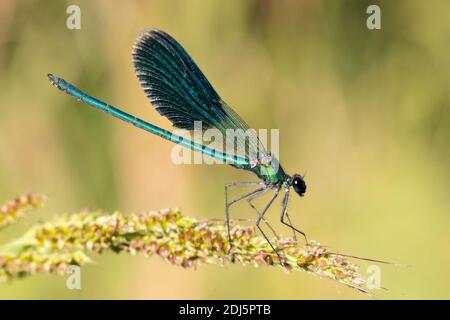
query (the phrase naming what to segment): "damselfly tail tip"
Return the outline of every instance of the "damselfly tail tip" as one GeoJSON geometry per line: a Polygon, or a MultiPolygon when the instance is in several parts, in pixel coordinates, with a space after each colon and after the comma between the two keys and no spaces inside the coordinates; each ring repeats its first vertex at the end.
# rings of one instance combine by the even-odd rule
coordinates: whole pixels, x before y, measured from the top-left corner
{"type": "Polygon", "coordinates": [[[48,74],[47,75],[49,80],[51,84],[60,90],[65,91],[66,91],[66,87],[67,83],[61,78],[54,75],[50,73],[48,74]]]}
{"type": "Polygon", "coordinates": [[[59,83],[59,78],[56,76],[50,73],[47,74],[49,80],[53,85],[57,85],[58,81],[59,83]]]}

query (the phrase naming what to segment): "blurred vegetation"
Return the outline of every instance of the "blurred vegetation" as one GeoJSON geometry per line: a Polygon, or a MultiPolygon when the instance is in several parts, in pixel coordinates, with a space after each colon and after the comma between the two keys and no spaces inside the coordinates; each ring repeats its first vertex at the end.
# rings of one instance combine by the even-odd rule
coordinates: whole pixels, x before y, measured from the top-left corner
{"type": "MultiPolygon", "coordinates": [[[[75,211],[85,207],[128,211],[179,206],[195,215],[210,212],[210,218],[223,218],[223,183],[251,179],[251,175],[223,166],[174,166],[170,160],[171,144],[86,107],[65,96],[48,84],[46,73],[54,72],[95,96],[165,128],[171,127],[149,104],[136,79],[131,62],[131,46],[138,32],[145,27],[156,27],[172,34],[191,54],[224,100],[255,128],[280,128],[280,161],[289,173],[307,173],[308,192],[303,199],[292,197],[289,208],[296,225],[310,236],[347,252],[414,265],[413,269],[382,268],[382,285],[390,289],[382,298],[450,298],[449,280],[450,258],[446,253],[450,244],[449,226],[450,136],[450,34],[449,3],[445,0],[362,1],[358,0],[289,1],[285,0],[247,1],[75,1],[81,8],[81,30],[67,30],[66,23],[68,1],[21,1],[1,0],[0,5],[0,193],[2,200],[24,191],[46,192],[52,200],[47,209],[1,233],[0,242],[40,220],[49,218],[45,212],[75,211]],[[382,29],[370,31],[366,27],[368,4],[379,4],[382,14],[382,29]]],[[[63,279],[43,275],[0,287],[0,298],[361,298],[354,292],[303,274],[284,275],[269,268],[259,270],[230,266],[219,271],[213,266],[193,271],[181,270],[155,260],[104,255],[98,264],[82,269],[82,291],[67,290],[63,279]]],[[[253,213],[244,205],[234,208],[233,216],[253,218],[253,213]]],[[[280,232],[287,234],[287,230],[277,225],[279,211],[275,209],[268,215],[280,232]]]]}

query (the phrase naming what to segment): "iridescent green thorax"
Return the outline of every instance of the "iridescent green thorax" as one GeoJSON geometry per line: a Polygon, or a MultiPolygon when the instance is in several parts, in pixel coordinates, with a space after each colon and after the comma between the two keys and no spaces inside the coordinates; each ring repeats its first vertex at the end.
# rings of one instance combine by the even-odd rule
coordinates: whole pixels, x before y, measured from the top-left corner
{"type": "Polygon", "coordinates": [[[271,163],[264,164],[260,164],[256,167],[254,171],[257,176],[261,179],[268,184],[272,184],[273,185],[286,182],[286,180],[290,178],[289,177],[284,171],[280,165],[276,166],[275,166],[272,161],[271,163]]]}

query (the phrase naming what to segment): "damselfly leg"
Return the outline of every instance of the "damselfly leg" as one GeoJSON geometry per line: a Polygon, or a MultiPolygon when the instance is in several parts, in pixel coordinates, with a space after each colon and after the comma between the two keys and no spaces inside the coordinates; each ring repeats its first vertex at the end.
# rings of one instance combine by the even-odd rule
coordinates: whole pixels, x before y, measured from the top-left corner
{"type": "MultiPolygon", "coordinates": [[[[260,196],[258,195],[253,195],[255,196],[248,197],[247,200],[248,203],[251,208],[256,212],[258,217],[262,214],[260,212],[253,203],[252,200],[260,196]]],[[[279,237],[276,232],[270,224],[266,219],[263,219],[263,220],[267,226],[271,231],[277,239],[278,241],[279,237]]]]}
{"type": "MultiPolygon", "coordinates": [[[[241,182],[229,183],[225,184],[225,203],[226,219],[227,229],[229,241],[230,246],[227,253],[230,253],[232,246],[232,241],[230,223],[230,215],[229,210],[232,205],[244,199],[254,199],[260,196],[270,190],[270,188],[266,187],[263,182],[258,182],[253,181],[249,182],[241,182]],[[257,189],[243,195],[229,202],[228,201],[228,190],[230,187],[245,186],[263,186],[257,189]]],[[[274,230],[267,220],[263,219],[265,223],[272,231],[277,238],[278,238],[274,230]]],[[[257,216],[259,219],[260,215],[258,210],[249,202],[250,206],[257,212],[257,216]]]]}
{"type": "Polygon", "coordinates": [[[285,189],[285,194],[282,201],[282,209],[280,217],[281,224],[282,223],[292,229],[294,233],[294,240],[296,241],[295,231],[302,235],[305,239],[306,243],[306,245],[308,245],[308,241],[305,233],[301,231],[294,227],[291,221],[287,212],[287,208],[289,197],[289,189],[285,189]],[[287,223],[284,219],[285,215],[288,219],[287,223]]]}
{"type": "Polygon", "coordinates": [[[280,189],[281,188],[277,187],[274,194],[261,213],[256,222],[256,225],[259,230],[271,247],[278,257],[281,265],[283,265],[283,260],[280,254],[278,253],[273,245],[263,230],[260,226],[261,219],[262,220],[263,220],[266,213],[273,203],[278,196],[279,194],[280,189]]]}

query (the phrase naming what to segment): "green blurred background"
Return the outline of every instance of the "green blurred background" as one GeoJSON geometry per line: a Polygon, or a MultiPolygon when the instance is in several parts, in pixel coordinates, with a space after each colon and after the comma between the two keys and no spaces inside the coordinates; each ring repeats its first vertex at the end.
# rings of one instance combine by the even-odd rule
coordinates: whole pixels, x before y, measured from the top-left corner
{"type": "MultiPolygon", "coordinates": [[[[223,183],[251,179],[251,175],[225,166],[173,165],[170,159],[171,144],[91,109],[60,93],[47,82],[46,73],[52,72],[65,78],[95,96],[162,127],[171,128],[170,123],[152,108],[138,84],[131,61],[131,47],[137,34],[145,27],[157,27],[173,35],[194,58],[221,96],[254,128],[280,128],[280,159],[287,172],[307,172],[308,192],[304,198],[291,197],[290,212],[295,222],[309,237],[343,252],[407,264],[410,268],[382,266],[382,284],[390,290],[375,292],[380,298],[450,298],[449,213],[450,147],[450,4],[447,0],[347,1],[255,1],[63,1],[1,0],[0,5],[0,186],[0,202],[27,191],[46,193],[49,198],[47,206],[0,234],[1,243],[19,235],[33,224],[63,212],[73,212],[85,208],[130,211],[178,206],[195,217],[223,218],[223,183]],[[378,3],[382,13],[382,30],[369,31],[366,26],[366,7],[378,3]],[[68,30],[66,8],[71,3],[81,7],[81,30],[68,30]]],[[[195,271],[182,269],[165,263],[160,259],[111,254],[94,257],[96,262],[82,269],[82,290],[66,290],[64,277],[40,275],[0,286],[0,298],[187,298],[362,299],[366,297],[336,283],[301,273],[286,274],[275,268],[201,266],[195,271]]],[[[234,208],[234,216],[253,218],[254,214],[244,205],[234,208]]],[[[278,209],[268,214],[280,232],[289,235],[278,223],[278,209]]]]}

